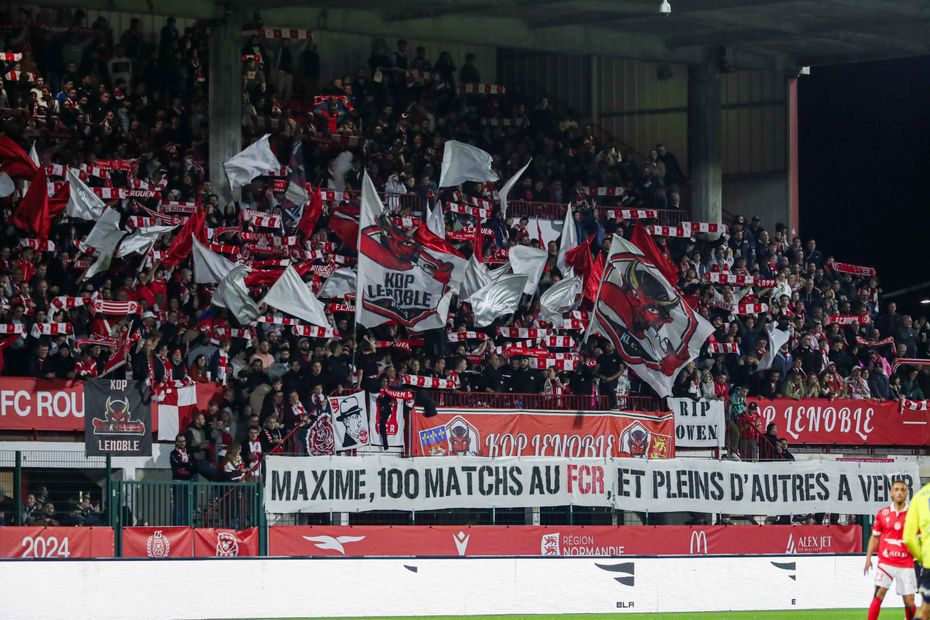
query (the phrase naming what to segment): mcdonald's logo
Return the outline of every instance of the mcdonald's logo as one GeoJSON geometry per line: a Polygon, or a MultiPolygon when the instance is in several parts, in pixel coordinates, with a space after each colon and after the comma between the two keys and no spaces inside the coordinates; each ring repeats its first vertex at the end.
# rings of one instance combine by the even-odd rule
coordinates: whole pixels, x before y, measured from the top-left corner
{"type": "Polygon", "coordinates": [[[706,555],[709,553],[707,535],[706,531],[702,530],[695,530],[691,532],[689,548],[689,554],[693,555],[698,554],[706,555]]]}

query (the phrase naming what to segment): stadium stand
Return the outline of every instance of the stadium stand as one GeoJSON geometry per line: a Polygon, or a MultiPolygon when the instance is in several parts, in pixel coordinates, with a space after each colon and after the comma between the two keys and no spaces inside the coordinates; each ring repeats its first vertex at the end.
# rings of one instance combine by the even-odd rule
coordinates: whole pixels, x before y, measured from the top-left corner
{"type": "MultiPolygon", "coordinates": [[[[245,33],[242,51],[242,128],[245,145],[268,138],[277,163],[242,188],[239,204],[224,199],[226,179],[207,179],[206,32],[165,21],[155,47],[145,44],[137,20],[127,32],[114,33],[103,18],[89,25],[78,9],[67,24],[8,21],[2,30],[4,55],[0,163],[18,185],[2,201],[4,227],[0,233],[0,316],[4,376],[68,380],[133,377],[162,395],[196,384],[219,384],[220,399],[181,420],[172,465],[174,479],[247,480],[256,476],[262,453],[313,453],[312,433],[330,395],[366,390],[388,400],[417,400],[420,404],[525,409],[665,411],[664,400],[625,365],[606,338],[582,339],[612,237],[652,238],[673,282],[694,310],[713,324],[713,334],[674,383],[671,396],[725,401],[727,414],[726,458],[750,460],[793,459],[786,438],[767,428],[753,399],[872,399],[926,410],[930,368],[906,362],[928,358],[929,323],[879,305],[880,286],[874,269],[843,263],[843,248],[821,248],[814,239],[795,238],[782,224],[734,215],[726,226],[688,222],[688,176],[672,153],[659,144],[645,156],[602,135],[544,97],[532,101],[502,85],[484,84],[473,56],[457,69],[447,53],[431,60],[401,41],[375,44],[367,63],[350,76],[320,76],[320,53],[311,41],[281,43],[245,33]],[[339,283],[356,262],[360,196],[366,171],[398,226],[410,238],[439,207],[445,239],[467,258],[475,252],[487,266],[507,264],[509,251],[520,246],[547,250],[544,275],[511,315],[479,327],[468,303],[454,301],[446,328],[414,333],[394,324],[362,329],[354,325],[354,287],[339,283]],[[314,329],[264,305],[257,320],[241,325],[227,309],[211,304],[214,286],[195,282],[191,241],[202,233],[206,249],[252,268],[244,283],[258,300],[290,264],[324,302],[330,329],[314,329]],[[452,139],[477,146],[493,155],[492,167],[503,181],[527,166],[502,215],[498,182],[438,188],[445,146],[452,139]],[[581,305],[554,320],[541,310],[540,296],[564,278],[559,231],[568,203],[577,244],[568,263],[585,280],[581,305]],[[87,238],[102,218],[69,216],[73,204],[94,205],[88,191],[119,214],[118,226],[139,240],[133,253],[119,251],[109,263],[87,238]],[[155,226],[171,227],[149,238],[141,233],[155,226]]],[[[46,498],[28,495],[24,522],[54,522],[46,498]]],[[[81,524],[98,524],[99,507],[83,495],[74,519],[81,524]]]]}

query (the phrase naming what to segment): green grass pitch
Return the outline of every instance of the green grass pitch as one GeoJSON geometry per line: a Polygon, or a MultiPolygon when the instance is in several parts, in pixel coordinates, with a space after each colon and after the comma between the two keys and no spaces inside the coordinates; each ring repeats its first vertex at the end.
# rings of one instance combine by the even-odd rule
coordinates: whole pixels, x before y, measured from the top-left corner
{"type": "Polygon", "coordinates": [[[319,618],[314,620],[523,620],[566,620],[570,619],[587,620],[647,620],[653,618],[676,620],[692,619],[697,620],[861,620],[865,615],[865,610],[831,610],[799,611],[756,611],[722,612],[662,613],[634,614],[558,614],[536,615],[442,616],[403,616],[378,618],[367,617],[331,619],[319,618]]]}

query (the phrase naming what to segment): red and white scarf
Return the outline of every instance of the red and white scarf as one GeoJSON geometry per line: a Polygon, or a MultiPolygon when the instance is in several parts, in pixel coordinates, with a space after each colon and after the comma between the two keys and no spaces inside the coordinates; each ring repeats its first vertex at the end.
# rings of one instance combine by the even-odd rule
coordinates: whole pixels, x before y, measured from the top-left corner
{"type": "Polygon", "coordinates": [[[295,336],[314,338],[331,338],[338,337],[336,330],[332,328],[309,325],[293,325],[291,329],[295,336]]]}
{"type": "Polygon", "coordinates": [[[716,354],[725,353],[732,353],[739,354],[740,352],[738,343],[727,343],[709,342],[709,351],[716,354]]]}
{"type": "Polygon", "coordinates": [[[31,336],[35,338],[45,335],[53,336],[62,335],[69,335],[73,334],[73,325],[70,323],[49,323],[37,324],[39,323],[33,325],[31,332],[31,336]]]}
{"type": "Polygon", "coordinates": [[[630,220],[647,219],[657,219],[657,211],[655,210],[627,209],[605,209],[606,219],[630,220]]]}
{"type": "Polygon", "coordinates": [[[555,335],[555,330],[547,329],[533,328],[499,327],[498,334],[505,338],[539,339],[555,335]]]}
{"type": "Polygon", "coordinates": [[[28,239],[21,239],[19,245],[21,247],[30,248],[37,251],[54,252],[56,248],[54,243],[48,240],[28,239]]]}
{"type": "Polygon", "coordinates": [[[122,302],[120,301],[108,301],[97,299],[92,302],[90,306],[91,311],[95,313],[124,315],[133,314],[141,314],[142,310],[142,306],[139,302],[131,301],[122,302]]]}
{"type": "Polygon", "coordinates": [[[447,340],[450,342],[460,342],[471,339],[483,341],[489,338],[488,334],[482,332],[470,331],[466,331],[462,332],[451,332],[447,334],[447,340]]]}
{"type": "Polygon", "coordinates": [[[402,384],[411,385],[417,387],[431,389],[457,389],[458,383],[452,380],[433,377],[428,377],[416,375],[404,374],[401,377],[402,384]]]}
{"type": "Polygon", "coordinates": [[[864,325],[869,324],[871,320],[868,314],[864,315],[827,315],[824,320],[825,325],[835,324],[846,325],[864,325]]]}
{"type": "Polygon", "coordinates": [[[838,272],[847,273],[858,276],[871,277],[876,275],[876,269],[871,267],[853,265],[844,263],[834,262],[832,265],[832,269],[838,272]]]}

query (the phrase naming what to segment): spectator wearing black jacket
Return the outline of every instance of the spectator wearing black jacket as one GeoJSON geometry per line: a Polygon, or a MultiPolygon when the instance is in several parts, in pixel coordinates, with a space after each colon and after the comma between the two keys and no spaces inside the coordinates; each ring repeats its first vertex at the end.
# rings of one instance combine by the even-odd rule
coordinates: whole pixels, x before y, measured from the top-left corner
{"type": "MultiPolygon", "coordinates": [[[[175,442],[175,447],[171,452],[169,458],[172,474],[172,480],[178,482],[188,482],[193,479],[195,472],[191,456],[187,448],[187,440],[184,434],[177,434],[175,442]]],[[[174,526],[188,525],[188,490],[186,485],[180,484],[172,484],[174,526]]]]}

